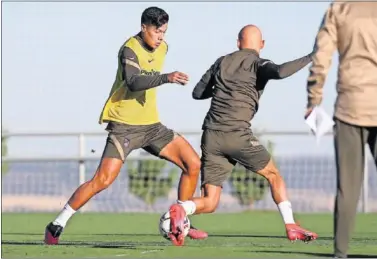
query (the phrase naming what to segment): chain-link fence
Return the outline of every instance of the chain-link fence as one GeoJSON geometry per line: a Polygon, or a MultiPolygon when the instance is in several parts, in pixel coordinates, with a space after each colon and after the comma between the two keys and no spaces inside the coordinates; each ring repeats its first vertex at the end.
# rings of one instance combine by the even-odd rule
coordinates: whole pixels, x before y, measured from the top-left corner
{"type": "MultiPolygon", "coordinates": [[[[106,190],[100,193],[82,209],[82,211],[101,212],[142,212],[165,211],[168,207],[177,197],[177,187],[180,173],[179,168],[163,160],[149,160],[145,158],[141,160],[135,159],[126,163],[116,181],[106,190]]],[[[2,212],[14,212],[59,211],[63,205],[80,183],[79,168],[77,161],[31,161],[27,162],[12,162],[8,163],[9,170],[2,178],[2,212]]],[[[329,156],[306,156],[284,157],[277,156],[275,159],[286,181],[290,198],[296,212],[331,212],[333,208],[336,176],[334,158],[329,156]]],[[[237,166],[224,186],[219,211],[224,212],[235,212],[245,210],[272,210],[276,209],[271,197],[268,184],[265,179],[251,172],[247,171],[242,167],[237,166]]],[[[377,176],[373,171],[374,165],[370,160],[369,168],[370,172],[368,181],[369,189],[367,202],[369,211],[377,211],[377,188],[376,190],[377,176]]],[[[98,161],[85,161],[85,180],[90,179],[97,168],[98,161]]],[[[364,202],[360,202],[360,210],[364,202]]]]}

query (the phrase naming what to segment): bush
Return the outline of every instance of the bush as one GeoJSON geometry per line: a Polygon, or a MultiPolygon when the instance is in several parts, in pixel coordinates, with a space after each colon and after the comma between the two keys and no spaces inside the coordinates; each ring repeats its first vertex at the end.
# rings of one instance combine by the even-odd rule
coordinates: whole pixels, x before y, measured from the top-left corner
{"type": "MultiPolygon", "coordinates": [[[[237,164],[234,169],[229,179],[230,184],[232,188],[232,195],[236,197],[241,205],[244,206],[252,207],[255,201],[262,200],[269,186],[268,181],[263,177],[253,172],[246,169],[242,166],[237,164]]],[[[273,144],[270,140],[267,143],[267,148],[271,155],[273,154],[273,144]]]]}
{"type": "Polygon", "coordinates": [[[177,177],[178,173],[177,169],[170,169],[165,176],[163,175],[165,166],[167,162],[164,160],[154,160],[143,160],[132,163],[135,165],[129,165],[128,168],[129,188],[131,193],[142,199],[150,206],[154,204],[158,198],[167,197],[175,182],[177,177]]]}

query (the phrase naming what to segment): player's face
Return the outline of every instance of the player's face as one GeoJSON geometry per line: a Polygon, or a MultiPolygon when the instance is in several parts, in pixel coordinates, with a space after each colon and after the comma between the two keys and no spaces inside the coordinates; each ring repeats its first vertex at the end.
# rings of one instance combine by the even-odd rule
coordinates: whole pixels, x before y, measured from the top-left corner
{"type": "Polygon", "coordinates": [[[158,47],[162,42],[164,40],[165,34],[167,30],[168,26],[167,22],[166,24],[165,24],[158,28],[156,26],[152,25],[144,25],[143,23],[142,28],[143,38],[146,44],[152,48],[154,49],[158,47]]]}

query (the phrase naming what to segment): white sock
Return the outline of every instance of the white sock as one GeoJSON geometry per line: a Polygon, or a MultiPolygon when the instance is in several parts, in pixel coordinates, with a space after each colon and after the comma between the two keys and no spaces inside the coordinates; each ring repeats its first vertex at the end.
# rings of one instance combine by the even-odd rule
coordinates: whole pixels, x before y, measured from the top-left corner
{"type": "Polygon", "coordinates": [[[285,224],[295,224],[294,217],[293,218],[293,213],[291,205],[292,204],[288,201],[283,201],[277,205],[281,215],[285,224]]]}
{"type": "Polygon", "coordinates": [[[194,213],[196,209],[196,205],[193,201],[187,200],[189,201],[183,201],[185,202],[178,200],[177,199],[177,203],[181,205],[184,209],[186,213],[186,215],[190,215],[194,214],[194,213]]]}
{"type": "Polygon", "coordinates": [[[53,223],[55,225],[59,225],[63,227],[64,228],[68,220],[73,216],[76,211],[69,206],[69,204],[66,204],[62,210],[53,223]]]}

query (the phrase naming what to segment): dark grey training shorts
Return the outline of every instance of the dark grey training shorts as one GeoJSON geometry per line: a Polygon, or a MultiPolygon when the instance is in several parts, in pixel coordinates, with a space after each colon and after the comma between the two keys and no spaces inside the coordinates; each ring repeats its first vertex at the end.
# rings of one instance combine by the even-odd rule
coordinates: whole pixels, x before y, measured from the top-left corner
{"type": "Polygon", "coordinates": [[[201,143],[202,154],[201,161],[202,162],[201,175],[202,186],[208,184],[218,186],[222,186],[229,176],[237,162],[244,166],[247,169],[251,171],[256,172],[266,167],[271,158],[270,154],[263,145],[261,145],[250,129],[228,132],[206,129],[203,133],[201,143]]]}
{"type": "Polygon", "coordinates": [[[173,140],[176,134],[174,131],[159,123],[148,125],[130,125],[114,122],[109,122],[106,129],[109,133],[103,155],[103,158],[107,157],[120,159],[124,162],[129,153],[133,150],[141,148],[153,155],[158,156],[163,148],[173,140]]]}

